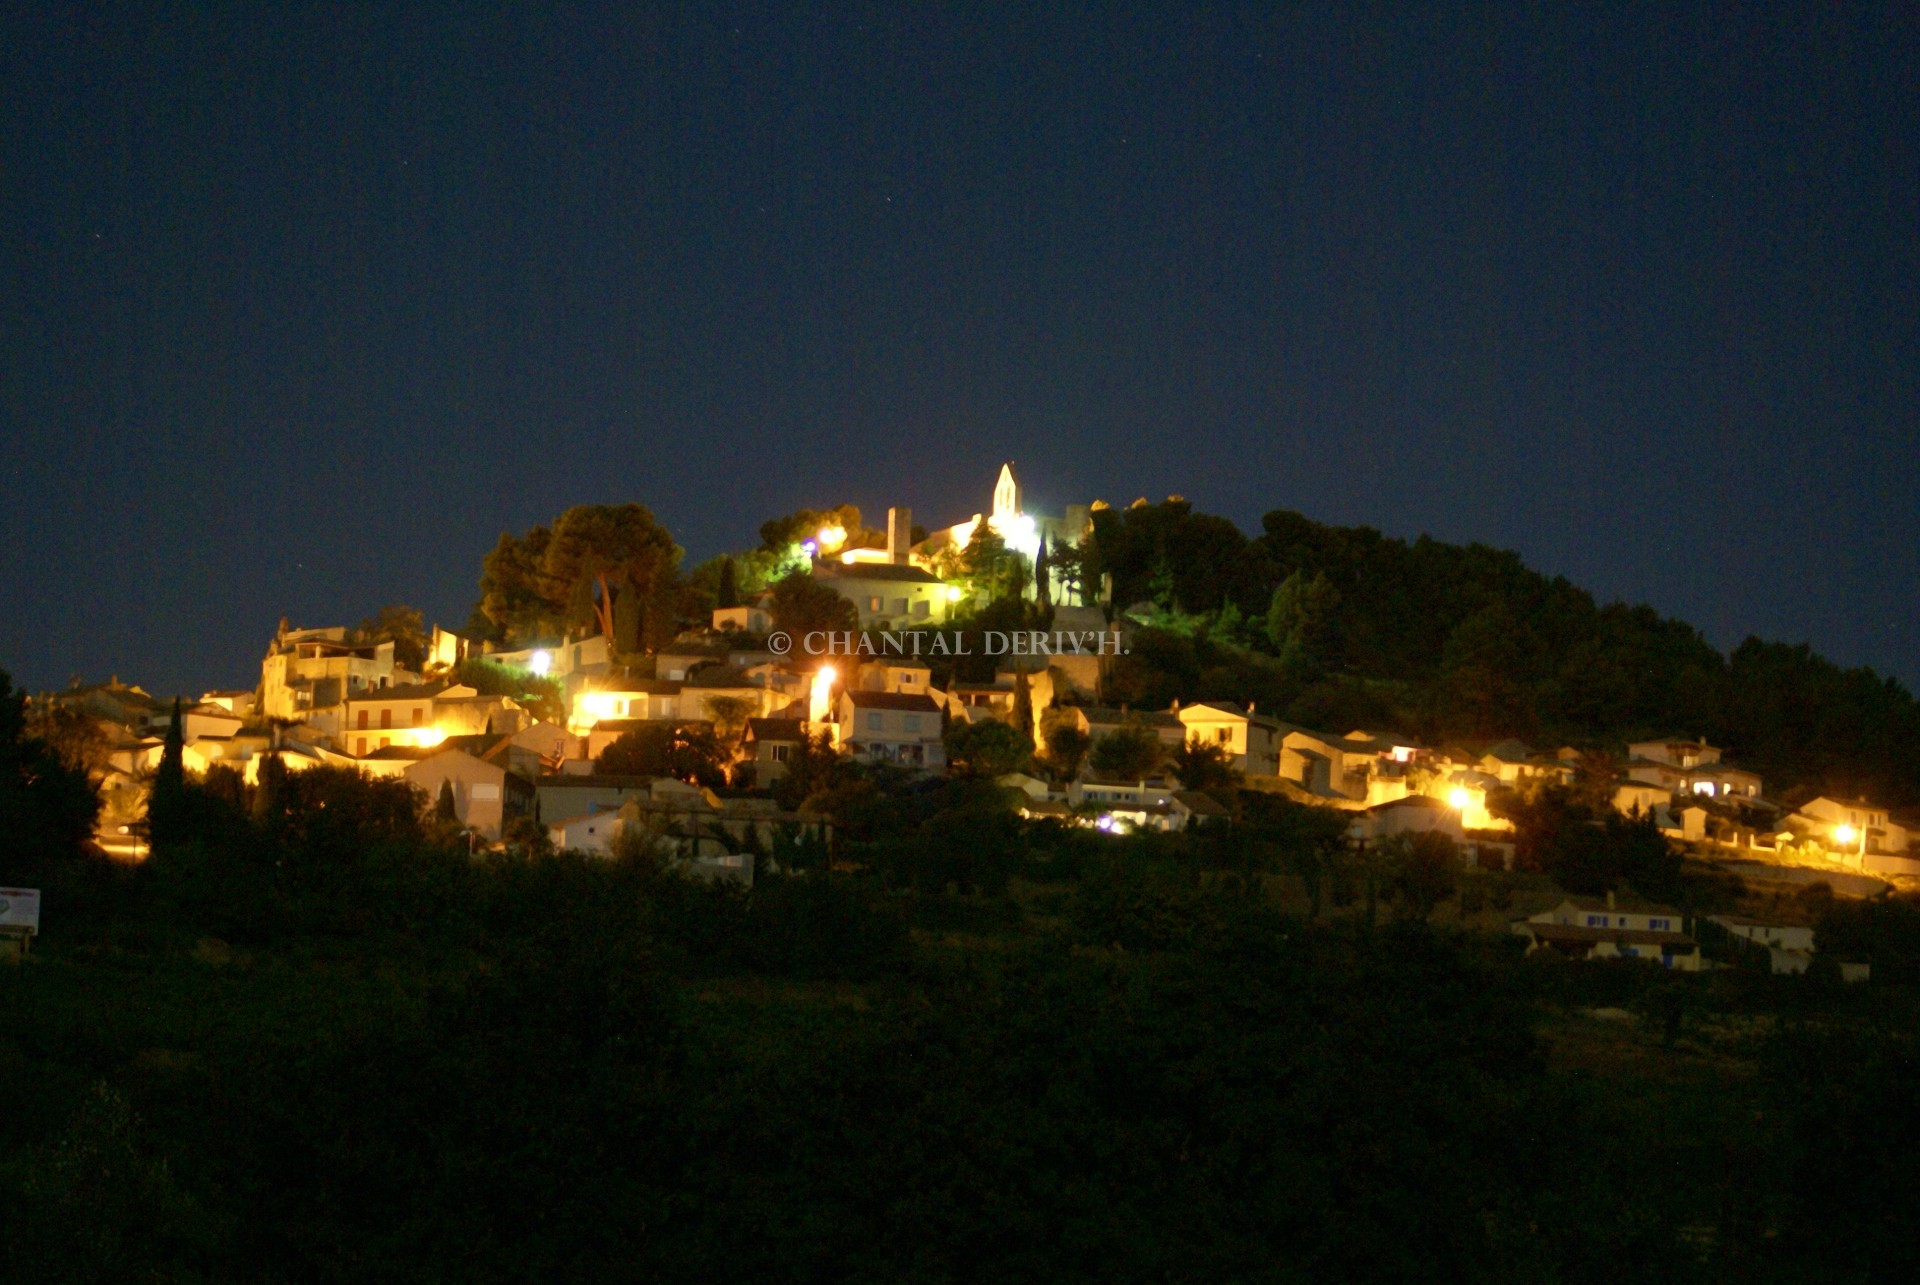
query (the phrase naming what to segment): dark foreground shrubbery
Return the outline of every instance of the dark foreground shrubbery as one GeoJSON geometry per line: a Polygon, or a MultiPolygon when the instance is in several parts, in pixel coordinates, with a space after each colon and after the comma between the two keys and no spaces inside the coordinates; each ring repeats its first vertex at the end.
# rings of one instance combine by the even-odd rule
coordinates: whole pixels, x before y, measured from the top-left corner
{"type": "Polygon", "coordinates": [[[868,840],[866,871],[767,876],[751,891],[685,880],[644,859],[469,857],[424,826],[336,800],[365,842],[328,823],[251,821],[221,839],[180,845],[138,872],[71,865],[50,873],[47,934],[34,963],[0,972],[0,1098],[13,1112],[0,1167],[0,1208],[34,1235],[9,1247],[8,1279],[75,1281],[955,1280],[1888,1279],[1915,1249],[1894,1194],[1917,1131],[1903,1104],[1917,1080],[1911,1035],[1861,990],[1815,1005],[1818,979],[1698,979],[1521,964],[1511,942],[1443,934],[1404,914],[1321,926],[1281,915],[1212,847],[1029,834],[1016,851],[967,855],[952,833],[991,837],[1004,823],[978,812],[950,831],[925,818],[868,840]],[[1604,1003],[1636,1011],[1676,1052],[1657,1074],[1576,1060],[1539,1033],[1545,1002],[1557,1011],[1604,1003]],[[1769,1004],[1791,1024],[1757,1027],[1739,1075],[1689,1071],[1688,1034],[1706,1020],[1746,1021],[1769,1004]],[[1005,879],[978,871],[1018,872],[1037,910],[1025,915],[1005,879]]]}

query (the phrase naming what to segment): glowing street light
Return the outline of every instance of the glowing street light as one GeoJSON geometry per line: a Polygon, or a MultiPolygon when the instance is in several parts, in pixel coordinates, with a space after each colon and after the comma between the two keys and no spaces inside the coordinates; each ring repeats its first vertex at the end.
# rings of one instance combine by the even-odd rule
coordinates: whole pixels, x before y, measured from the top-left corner
{"type": "Polygon", "coordinates": [[[1455,809],[1463,812],[1471,806],[1473,801],[1472,794],[1467,789],[1456,787],[1448,794],[1448,803],[1455,809]]]}
{"type": "Polygon", "coordinates": [[[843,527],[837,524],[828,524],[819,529],[817,533],[817,544],[819,549],[830,551],[837,548],[845,542],[847,533],[843,527]]]}
{"type": "Polygon", "coordinates": [[[951,602],[957,602],[964,596],[962,588],[956,585],[951,585],[946,588],[946,597],[951,602]]]}
{"type": "Polygon", "coordinates": [[[552,661],[550,653],[544,650],[535,650],[529,659],[529,668],[534,675],[544,677],[549,673],[552,661]]]}
{"type": "Polygon", "coordinates": [[[830,664],[823,664],[814,672],[809,701],[809,722],[822,725],[832,721],[830,717],[833,709],[832,688],[838,677],[837,669],[830,664]]]}

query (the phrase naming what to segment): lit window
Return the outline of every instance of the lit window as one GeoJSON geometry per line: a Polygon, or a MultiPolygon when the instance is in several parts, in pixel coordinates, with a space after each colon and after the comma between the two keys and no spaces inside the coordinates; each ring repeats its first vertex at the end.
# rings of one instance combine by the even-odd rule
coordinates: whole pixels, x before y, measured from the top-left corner
{"type": "Polygon", "coordinates": [[[883,610],[883,599],[877,595],[869,598],[869,610],[877,614],[883,610]]]}

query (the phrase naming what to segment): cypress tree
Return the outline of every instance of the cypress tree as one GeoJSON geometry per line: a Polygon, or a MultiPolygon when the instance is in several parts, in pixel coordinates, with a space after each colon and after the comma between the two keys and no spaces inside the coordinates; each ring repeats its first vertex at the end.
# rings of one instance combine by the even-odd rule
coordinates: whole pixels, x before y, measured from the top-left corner
{"type": "Polygon", "coordinates": [[[285,779],[287,770],[280,758],[277,744],[261,758],[258,766],[253,804],[253,814],[258,819],[272,818],[282,806],[285,779]]]}
{"type": "Polygon", "coordinates": [[[722,558],[719,574],[719,580],[716,596],[716,607],[721,608],[730,608],[740,606],[740,602],[735,564],[730,555],[722,558]]]}
{"type": "Polygon", "coordinates": [[[1034,575],[1037,606],[1043,611],[1051,605],[1051,566],[1052,562],[1047,536],[1043,533],[1034,564],[1034,575]]]}
{"type": "Polygon", "coordinates": [[[436,803],[436,817],[445,821],[457,821],[457,816],[455,798],[450,779],[444,779],[441,785],[436,803]]]}
{"type": "Polygon", "coordinates": [[[166,847],[180,838],[181,818],[185,797],[183,721],[180,700],[175,698],[162,753],[151,788],[148,812],[151,845],[157,849],[166,847]]]}
{"type": "Polygon", "coordinates": [[[1034,739],[1034,716],[1031,686],[1026,670],[1022,668],[1016,671],[1014,699],[1012,711],[1012,724],[1031,744],[1034,739]]]}

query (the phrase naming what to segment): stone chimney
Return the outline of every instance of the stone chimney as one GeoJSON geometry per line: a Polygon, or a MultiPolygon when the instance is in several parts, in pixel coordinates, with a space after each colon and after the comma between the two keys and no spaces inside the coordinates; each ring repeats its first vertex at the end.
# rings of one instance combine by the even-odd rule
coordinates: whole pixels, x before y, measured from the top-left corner
{"type": "Polygon", "coordinates": [[[889,563],[902,566],[908,562],[911,545],[911,510],[907,506],[889,507],[887,529],[887,550],[889,563]]]}

